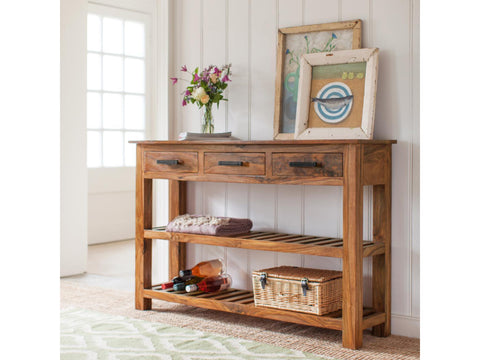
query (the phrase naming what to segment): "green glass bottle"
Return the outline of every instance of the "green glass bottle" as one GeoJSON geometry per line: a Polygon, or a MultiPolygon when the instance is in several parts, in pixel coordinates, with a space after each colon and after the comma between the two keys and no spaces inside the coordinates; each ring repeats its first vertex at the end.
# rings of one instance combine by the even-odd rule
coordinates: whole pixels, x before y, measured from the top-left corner
{"type": "Polygon", "coordinates": [[[173,286],[173,290],[176,291],[184,291],[186,288],[186,286],[195,284],[203,280],[204,278],[202,277],[195,276],[191,277],[187,280],[183,282],[179,282],[174,284],[173,286]]]}

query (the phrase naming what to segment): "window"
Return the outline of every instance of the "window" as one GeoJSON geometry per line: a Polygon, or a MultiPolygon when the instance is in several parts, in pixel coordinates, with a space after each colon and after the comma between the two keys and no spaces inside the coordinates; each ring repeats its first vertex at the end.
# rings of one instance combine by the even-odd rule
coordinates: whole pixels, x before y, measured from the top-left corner
{"type": "Polygon", "coordinates": [[[94,5],[90,5],[87,26],[87,164],[89,168],[108,167],[130,167],[135,166],[135,145],[128,144],[128,140],[142,140],[146,138],[147,127],[148,92],[147,75],[147,53],[148,25],[146,16],[137,12],[117,9],[94,5]]]}

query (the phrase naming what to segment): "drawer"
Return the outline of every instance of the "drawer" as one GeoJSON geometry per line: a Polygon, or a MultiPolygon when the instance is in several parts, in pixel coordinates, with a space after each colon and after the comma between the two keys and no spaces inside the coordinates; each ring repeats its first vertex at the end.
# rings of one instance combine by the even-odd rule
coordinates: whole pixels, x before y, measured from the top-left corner
{"type": "Polygon", "coordinates": [[[144,162],[145,162],[144,169],[145,171],[170,172],[187,172],[194,173],[198,172],[198,152],[146,152],[144,162]]]}
{"type": "Polygon", "coordinates": [[[206,152],[204,158],[204,174],[221,174],[244,175],[265,175],[265,153],[220,153],[206,152]]]}
{"type": "Polygon", "coordinates": [[[272,153],[273,176],[311,176],[334,177],[341,177],[343,174],[343,159],[341,153],[272,153]]]}

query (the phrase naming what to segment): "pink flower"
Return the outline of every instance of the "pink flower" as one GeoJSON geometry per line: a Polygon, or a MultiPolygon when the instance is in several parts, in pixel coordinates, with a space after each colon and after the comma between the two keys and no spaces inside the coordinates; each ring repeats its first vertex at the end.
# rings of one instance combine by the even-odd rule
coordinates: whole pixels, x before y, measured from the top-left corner
{"type": "Polygon", "coordinates": [[[169,78],[172,80],[174,86],[178,81],[178,78],[172,77],[173,78],[169,78]]]}
{"type": "Polygon", "coordinates": [[[215,74],[218,76],[222,73],[222,71],[216,67],[215,66],[214,73],[215,74]]]}
{"type": "Polygon", "coordinates": [[[186,106],[187,104],[185,97],[182,102],[182,106],[186,106]]]}
{"type": "Polygon", "coordinates": [[[186,96],[190,96],[191,94],[191,92],[187,89],[185,93],[186,96]]]}
{"type": "Polygon", "coordinates": [[[181,67],[181,71],[186,72],[188,71],[186,65],[184,65],[181,67]]]}
{"type": "Polygon", "coordinates": [[[222,83],[223,82],[231,81],[228,76],[229,75],[225,75],[222,79],[222,83]]]}
{"type": "Polygon", "coordinates": [[[197,75],[199,74],[194,74],[194,78],[193,81],[196,82],[198,82],[201,78],[197,75]]]}

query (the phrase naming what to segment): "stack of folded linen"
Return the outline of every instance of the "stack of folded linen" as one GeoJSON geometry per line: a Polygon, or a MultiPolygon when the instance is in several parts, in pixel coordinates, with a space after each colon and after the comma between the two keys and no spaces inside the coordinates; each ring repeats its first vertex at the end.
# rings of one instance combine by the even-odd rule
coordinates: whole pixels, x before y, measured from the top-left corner
{"type": "Polygon", "coordinates": [[[193,215],[186,214],[178,216],[169,223],[166,228],[166,232],[175,232],[199,234],[217,236],[232,236],[247,233],[250,231],[253,225],[251,219],[243,219],[224,217],[193,215]]]}

